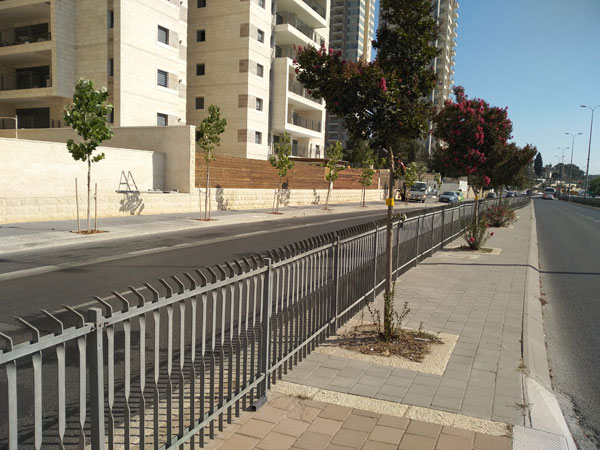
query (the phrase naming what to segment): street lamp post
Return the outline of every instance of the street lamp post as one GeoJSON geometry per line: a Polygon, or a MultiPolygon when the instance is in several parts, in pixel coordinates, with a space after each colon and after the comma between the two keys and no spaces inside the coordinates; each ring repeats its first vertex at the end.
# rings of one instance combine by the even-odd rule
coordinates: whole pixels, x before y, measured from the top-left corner
{"type": "Polygon", "coordinates": [[[587,198],[588,186],[589,165],[592,137],[593,124],[594,110],[600,106],[600,105],[597,105],[593,108],[589,106],[585,105],[579,105],[583,108],[586,108],[590,109],[592,113],[591,116],[590,132],[589,137],[588,154],[587,159],[586,172],[584,192],[584,199],[587,198]]]}
{"type": "Polygon", "coordinates": [[[568,201],[572,200],[571,199],[570,197],[571,187],[572,175],[573,159],[573,155],[574,143],[575,137],[582,134],[583,133],[572,134],[574,133],[568,133],[567,131],[566,135],[568,135],[572,136],[571,157],[570,168],[569,172],[568,191],[568,201]]]}
{"type": "Polygon", "coordinates": [[[568,147],[563,148],[559,147],[556,148],[562,152],[561,156],[555,155],[556,158],[559,159],[561,165],[559,167],[559,189],[561,196],[562,194],[562,170],[564,166],[564,154],[565,150],[568,150],[568,147]]]}

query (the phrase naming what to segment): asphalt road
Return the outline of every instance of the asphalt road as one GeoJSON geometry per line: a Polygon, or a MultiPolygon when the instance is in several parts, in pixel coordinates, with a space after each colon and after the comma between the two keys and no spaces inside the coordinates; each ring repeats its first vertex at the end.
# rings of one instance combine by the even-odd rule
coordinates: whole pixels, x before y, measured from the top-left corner
{"type": "Polygon", "coordinates": [[[105,297],[110,295],[112,291],[123,292],[130,286],[139,287],[146,282],[158,288],[158,279],[176,275],[181,279],[184,272],[193,273],[196,268],[222,263],[315,236],[382,218],[383,213],[366,210],[356,213],[309,217],[217,227],[207,230],[196,230],[108,241],[92,246],[76,246],[8,255],[0,259],[0,274],[21,273],[25,275],[0,281],[0,331],[10,331],[13,316],[27,316],[35,314],[41,309],[52,311],[61,309],[60,304],[75,306],[91,302],[94,296],[105,297]]]}
{"type": "MultiPolygon", "coordinates": [[[[600,209],[581,206],[561,201],[550,201],[538,199],[534,202],[537,222],[541,286],[542,296],[548,303],[544,308],[545,326],[548,354],[554,387],[570,399],[582,430],[598,446],[600,442],[600,260],[600,209]]],[[[573,415],[566,410],[566,416],[573,415]]]]}

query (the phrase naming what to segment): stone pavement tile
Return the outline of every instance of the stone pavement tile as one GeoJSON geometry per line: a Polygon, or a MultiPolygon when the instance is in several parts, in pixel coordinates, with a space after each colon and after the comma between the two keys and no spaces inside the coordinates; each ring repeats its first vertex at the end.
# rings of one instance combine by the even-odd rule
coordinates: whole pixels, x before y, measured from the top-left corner
{"type": "Polygon", "coordinates": [[[404,429],[400,429],[392,427],[378,425],[374,427],[369,436],[369,440],[377,441],[395,445],[399,444],[404,434],[404,429]]]}
{"type": "Polygon", "coordinates": [[[399,417],[383,415],[378,419],[377,425],[381,426],[392,427],[405,430],[410,422],[411,420],[403,417],[399,417]]]}
{"type": "Polygon", "coordinates": [[[315,377],[328,378],[330,379],[335,377],[339,374],[340,370],[338,369],[330,368],[321,366],[313,371],[312,376],[315,377]]]}
{"type": "Polygon", "coordinates": [[[360,378],[358,380],[358,384],[362,384],[367,385],[381,387],[384,383],[386,378],[370,375],[369,376],[368,372],[360,378]]]}
{"type": "Polygon", "coordinates": [[[448,434],[457,436],[467,438],[473,441],[476,432],[459,428],[446,426],[442,426],[442,433],[444,434],[448,434]]]}
{"type": "Polygon", "coordinates": [[[382,394],[390,396],[399,397],[401,398],[407,393],[408,389],[408,387],[383,385],[380,389],[379,388],[378,394],[382,394]]]}
{"type": "Polygon", "coordinates": [[[251,450],[255,448],[259,441],[260,440],[252,437],[239,434],[234,434],[225,441],[223,443],[219,448],[219,450],[251,450]]]}
{"type": "Polygon", "coordinates": [[[441,409],[445,411],[455,412],[459,412],[462,404],[462,399],[460,398],[448,397],[436,395],[433,398],[431,402],[431,407],[434,409],[441,409]]]}
{"type": "Polygon", "coordinates": [[[402,439],[398,447],[398,450],[435,450],[436,439],[427,437],[409,434],[405,434],[402,439]]]}
{"type": "Polygon", "coordinates": [[[292,419],[286,417],[279,422],[273,429],[273,431],[284,434],[297,437],[301,435],[305,431],[309,424],[300,420],[292,419]]]}
{"type": "Polygon", "coordinates": [[[303,402],[299,402],[295,408],[288,412],[287,418],[293,419],[305,422],[312,422],[320,413],[322,409],[308,406],[303,402]]]}
{"type": "Polygon", "coordinates": [[[475,433],[475,437],[474,450],[511,450],[511,443],[510,439],[506,437],[492,436],[479,433],[475,433]]]}
{"type": "Polygon", "coordinates": [[[394,376],[394,374],[393,374],[385,380],[384,385],[384,386],[388,385],[393,386],[403,387],[407,388],[412,384],[413,378],[409,378],[394,376]]]}
{"type": "Polygon", "coordinates": [[[436,392],[435,396],[440,396],[458,398],[463,398],[465,394],[466,388],[466,383],[464,388],[456,387],[451,387],[444,385],[440,385],[436,392]]]}
{"type": "Polygon", "coordinates": [[[340,376],[350,378],[356,380],[362,376],[363,375],[364,375],[367,369],[366,367],[349,367],[349,365],[340,370],[340,375],[339,373],[338,377],[340,376]]]}
{"type": "Polygon", "coordinates": [[[417,420],[411,420],[406,430],[406,433],[421,436],[437,439],[441,431],[442,426],[437,424],[429,423],[417,420]]]}
{"type": "Polygon", "coordinates": [[[435,447],[436,450],[461,450],[472,449],[473,445],[473,438],[469,438],[448,434],[441,433],[435,447]]]}
{"type": "Polygon", "coordinates": [[[238,434],[244,435],[260,439],[264,438],[273,428],[275,424],[252,418],[237,431],[238,434]]]}
{"type": "Polygon", "coordinates": [[[414,395],[433,396],[437,389],[437,385],[427,385],[415,384],[413,383],[409,388],[406,395],[414,395]]]}
{"type": "Polygon", "coordinates": [[[321,364],[321,367],[327,368],[340,369],[340,370],[346,366],[350,360],[345,358],[341,358],[332,356],[325,361],[321,364]]]}
{"type": "Polygon", "coordinates": [[[294,444],[295,448],[310,450],[321,450],[326,448],[330,441],[331,436],[323,434],[311,432],[307,431],[298,438],[294,444]]]}
{"type": "Polygon", "coordinates": [[[378,418],[376,417],[371,417],[360,415],[351,414],[344,422],[342,425],[342,429],[346,429],[359,431],[364,432],[370,432],[375,426],[377,422],[378,418]]]}
{"type": "Polygon", "coordinates": [[[383,367],[372,366],[366,371],[366,375],[375,377],[386,378],[392,373],[392,369],[391,368],[383,367]]]}
{"type": "Polygon", "coordinates": [[[258,443],[256,448],[263,450],[287,450],[293,445],[296,440],[296,437],[286,435],[274,432],[271,432],[266,436],[258,443]]]}
{"type": "Polygon", "coordinates": [[[329,383],[329,384],[341,387],[347,387],[349,388],[353,386],[357,382],[357,378],[355,378],[349,377],[344,374],[343,376],[339,375],[333,378],[329,383]]]}
{"type": "Polygon", "coordinates": [[[308,431],[331,436],[335,435],[339,430],[344,422],[318,417],[308,426],[307,431],[308,431]]]}
{"type": "Polygon", "coordinates": [[[399,377],[411,379],[414,379],[417,373],[417,372],[406,369],[400,368],[394,368],[391,373],[390,377],[399,377]]]}
{"type": "Polygon", "coordinates": [[[354,450],[350,447],[342,446],[338,445],[330,444],[324,449],[327,450],[354,450]]]}
{"type": "Polygon", "coordinates": [[[428,396],[421,394],[407,394],[402,398],[402,403],[406,403],[406,404],[424,407],[428,408],[431,404],[433,396],[428,396]]]}
{"type": "Polygon", "coordinates": [[[296,405],[295,399],[293,397],[281,396],[279,397],[274,399],[269,402],[269,405],[274,408],[286,410],[290,410],[294,408],[296,405]]]}
{"type": "Polygon", "coordinates": [[[363,416],[379,419],[381,415],[378,413],[371,411],[354,408],[352,411],[352,415],[363,416]]]}
{"type": "Polygon", "coordinates": [[[362,450],[395,450],[397,449],[397,445],[389,444],[386,443],[369,440],[367,440],[364,445],[363,444],[362,450]]]}
{"type": "Polygon", "coordinates": [[[463,403],[460,410],[461,414],[474,417],[485,419],[491,419],[492,413],[492,409],[491,405],[489,406],[472,405],[467,403],[463,403]]]}
{"type": "Polygon", "coordinates": [[[344,421],[352,413],[352,409],[344,406],[334,405],[326,405],[319,415],[319,417],[340,421],[344,421]]]}
{"type": "Polygon", "coordinates": [[[368,397],[373,397],[377,393],[380,388],[379,386],[374,386],[363,384],[355,384],[348,392],[348,393],[359,396],[368,397]]]}
{"type": "Polygon", "coordinates": [[[331,441],[332,444],[344,446],[354,448],[361,448],[366,441],[370,433],[367,432],[349,429],[345,428],[341,428],[336,434],[331,441]]]}
{"type": "Polygon", "coordinates": [[[323,388],[329,384],[333,378],[334,377],[328,377],[316,376],[313,372],[310,376],[303,380],[302,384],[303,384],[316,387],[323,388]]]}
{"type": "Polygon", "coordinates": [[[414,379],[413,383],[415,384],[413,385],[419,385],[437,387],[441,381],[441,377],[436,375],[432,375],[419,373],[414,379]]]}

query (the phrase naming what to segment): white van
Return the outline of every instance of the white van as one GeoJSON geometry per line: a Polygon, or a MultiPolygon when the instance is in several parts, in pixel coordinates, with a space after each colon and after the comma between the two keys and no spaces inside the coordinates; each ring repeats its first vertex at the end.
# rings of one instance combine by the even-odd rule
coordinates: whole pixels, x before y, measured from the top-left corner
{"type": "Polygon", "coordinates": [[[542,197],[544,199],[548,199],[552,200],[555,199],[556,195],[556,191],[554,188],[548,187],[546,189],[545,187],[542,197]]]}

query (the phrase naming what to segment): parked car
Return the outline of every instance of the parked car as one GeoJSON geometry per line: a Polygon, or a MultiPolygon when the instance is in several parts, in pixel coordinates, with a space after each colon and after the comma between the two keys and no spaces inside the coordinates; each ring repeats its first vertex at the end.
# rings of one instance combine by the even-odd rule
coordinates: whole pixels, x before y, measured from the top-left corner
{"type": "Polygon", "coordinates": [[[458,203],[459,200],[456,192],[454,191],[444,191],[439,197],[438,201],[440,202],[444,202],[453,204],[458,203]]]}
{"type": "Polygon", "coordinates": [[[457,197],[459,203],[464,201],[464,195],[462,191],[454,191],[457,197]]]}
{"type": "Polygon", "coordinates": [[[494,192],[488,192],[486,196],[486,198],[491,199],[497,198],[497,194],[494,192]]]}
{"type": "Polygon", "coordinates": [[[556,196],[556,191],[554,188],[548,187],[546,189],[545,187],[543,194],[542,193],[542,198],[545,199],[554,200],[554,199],[556,196]]]}
{"type": "Polygon", "coordinates": [[[410,188],[409,195],[409,201],[419,201],[424,203],[427,197],[427,184],[424,182],[417,182],[410,188]]]}
{"type": "Polygon", "coordinates": [[[514,197],[516,196],[515,192],[511,191],[508,191],[506,194],[507,199],[509,197],[514,197]]]}

